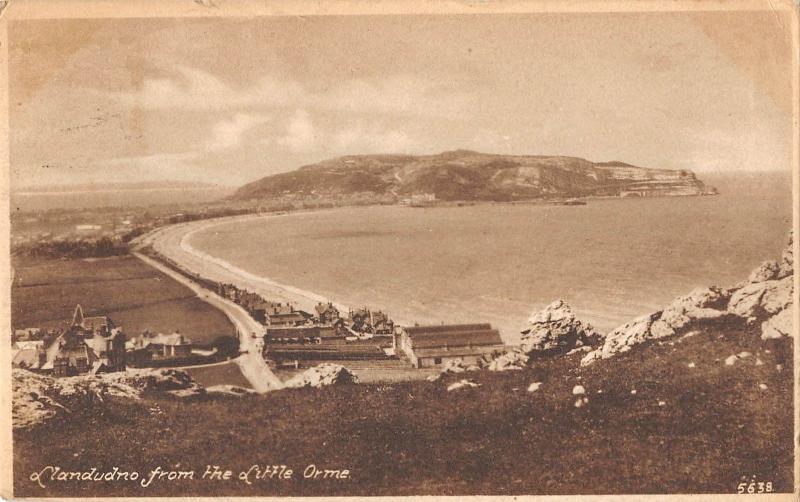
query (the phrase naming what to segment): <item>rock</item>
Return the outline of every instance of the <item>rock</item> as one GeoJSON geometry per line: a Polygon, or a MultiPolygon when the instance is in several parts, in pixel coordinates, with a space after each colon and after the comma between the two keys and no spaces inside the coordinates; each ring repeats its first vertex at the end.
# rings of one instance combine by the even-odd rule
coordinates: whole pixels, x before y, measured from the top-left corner
{"type": "Polygon", "coordinates": [[[527,389],[528,392],[536,392],[541,387],[542,383],[543,382],[534,382],[529,385],[527,389]]]}
{"type": "Polygon", "coordinates": [[[757,358],[755,364],[757,366],[762,366],[764,365],[763,361],[759,358],[757,358]]]}
{"type": "Polygon", "coordinates": [[[632,389],[630,392],[631,395],[635,395],[637,394],[637,390],[636,389],[632,389]]]}
{"type": "Polygon", "coordinates": [[[207,393],[216,394],[224,394],[228,395],[241,396],[251,394],[258,394],[255,390],[234,385],[225,384],[221,385],[217,385],[205,388],[207,393]]]}
{"type": "Polygon", "coordinates": [[[586,390],[585,389],[582,385],[575,385],[572,391],[573,395],[582,395],[586,394],[586,390]]]}
{"type": "Polygon", "coordinates": [[[661,312],[658,312],[637,318],[615,329],[605,337],[605,342],[602,347],[587,354],[581,361],[581,365],[585,366],[596,360],[611,357],[617,354],[629,351],[633,346],[643,342],[651,337],[650,328],[654,321],[660,316],[661,312]]]}
{"type": "Polygon", "coordinates": [[[463,379],[459,381],[452,384],[447,387],[447,391],[452,391],[467,387],[475,388],[481,385],[471,380],[463,379]]]}
{"type": "Polygon", "coordinates": [[[716,287],[697,288],[685,296],[676,299],[664,309],[659,317],[650,328],[652,338],[662,338],[674,335],[677,331],[682,330],[693,321],[717,319],[727,315],[725,308],[730,297],[728,292],[716,287]]]}
{"type": "Polygon", "coordinates": [[[284,387],[289,388],[312,387],[317,388],[331,385],[348,384],[357,383],[358,378],[346,368],[340,365],[329,363],[323,363],[307,370],[300,374],[296,375],[284,383],[284,387]]]}
{"type": "Polygon", "coordinates": [[[761,339],[775,339],[785,337],[793,336],[793,327],[794,307],[793,305],[782,310],[762,323],[761,328],[761,339]]]}
{"type": "Polygon", "coordinates": [[[780,264],[774,260],[769,260],[753,270],[748,278],[748,283],[758,283],[778,279],[780,274],[780,264]]]}
{"type": "Polygon", "coordinates": [[[488,366],[488,370],[496,372],[514,370],[520,370],[526,367],[529,357],[523,353],[519,351],[512,350],[500,355],[491,361],[488,366]]]}
{"type": "Polygon", "coordinates": [[[427,377],[426,378],[427,381],[432,382],[439,380],[441,378],[441,374],[437,373],[437,374],[430,375],[427,377]]]}
{"type": "Polygon", "coordinates": [[[731,355],[725,359],[725,365],[728,366],[733,366],[738,359],[738,356],[736,355],[731,355]]]}
{"type": "Polygon", "coordinates": [[[658,402],[658,406],[661,407],[666,406],[666,402],[661,400],[659,401],[658,402]]]}
{"type": "Polygon", "coordinates": [[[687,366],[690,368],[695,368],[696,366],[694,362],[690,362],[687,366]]]}
{"type": "Polygon", "coordinates": [[[184,371],[169,369],[132,369],[121,372],[85,375],[63,378],[53,378],[20,369],[13,369],[12,376],[13,401],[12,410],[13,428],[23,428],[42,423],[59,414],[65,412],[76,406],[85,406],[104,402],[110,397],[138,400],[144,391],[165,391],[170,392],[181,391],[194,394],[203,392],[203,388],[199,385],[184,371]]]}
{"type": "Polygon", "coordinates": [[[589,403],[588,402],[588,398],[586,397],[580,397],[575,401],[574,405],[577,409],[584,406],[589,403]]]}
{"type": "Polygon", "coordinates": [[[759,388],[762,390],[766,390],[768,388],[766,384],[761,383],[760,385],[759,383],[759,388]]]}
{"type": "Polygon", "coordinates": [[[556,300],[542,310],[531,315],[528,321],[528,328],[522,332],[520,349],[526,354],[537,352],[547,353],[560,352],[567,352],[577,347],[598,345],[602,340],[602,335],[594,330],[589,324],[585,325],[577,319],[571,308],[562,300],[556,300]]]}
{"type": "Polygon", "coordinates": [[[751,283],[735,291],[731,297],[728,309],[730,313],[746,319],[773,315],[784,309],[792,302],[793,286],[793,277],[789,276],[779,280],[770,280],[758,283],[751,283]]]}
{"type": "Polygon", "coordinates": [[[740,359],[744,359],[748,358],[752,356],[752,353],[751,353],[747,351],[742,351],[735,356],[740,359]]]}
{"type": "Polygon", "coordinates": [[[440,373],[443,374],[447,373],[451,373],[455,374],[460,373],[467,371],[467,367],[461,359],[454,359],[447,362],[442,368],[440,373]]]}
{"type": "Polygon", "coordinates": [[[778,274],[776,278],[779,279],[792,276],[793,274],[793,233],[791,230],[788,237],[787,245],[780,259],[778,274]]]}

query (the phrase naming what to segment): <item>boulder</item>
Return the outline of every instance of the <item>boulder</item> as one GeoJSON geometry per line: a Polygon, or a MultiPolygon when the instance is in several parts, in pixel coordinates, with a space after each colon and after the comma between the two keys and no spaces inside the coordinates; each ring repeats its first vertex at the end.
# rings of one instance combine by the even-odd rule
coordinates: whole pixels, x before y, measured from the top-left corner
{"type": "Polygon", "coordinates": [[[761,339],[777,339],[779,338],[793,336],[794,305],[791,305],[765,321],[761,325],[761,339]]]}
{"type": "Polygon", "coordinates": [[[289,388],[294,388],[309,387],[318,388],[332,385],[357,383],[358,378],[346,368],[340,365],[329,363],[323,363],[307,370],[293,377],[284,383],[284,387],[289,388]]]}
{"type": "Polygon", "coordinates": [[[487,370],[496,372],[514,370],[520,370],[525,368],[529,359],[529,357],[520,351],[513,350],[500,355],[492,360],[488,365],[487,370]]]}
{"type": "Polygon", "coordinates": [[[542,382],[533,382],[528,386],[527,391],[530,392],[534,392],[538,391],[542,384],[542,382]]]}
{"type": "Polygon", "coordinates": [[[447,387],[447,391],[452,391],[469,387],[473,388],[481,385],[471,380],[463,379],[459,381],[451,384],[447,387]]]}
{"type": "Polygon", "coordinates": [[[716,287],[697,288],[687,295],[676,299],[664,309],[658,319],[653,322],[650,331],[653,338],[661,338],[674,335],[694,321],[716,319],[728,315],[725,309],[730,297],[729,292],[716,287]]]}
{"type": "Polygon", "coordinates": [[[454,374],[466,372],[468,370],[468,366],[464,364],[463,360],[459,359],[454,359],[446,362],[443,366],[440,373],[443,374],[451,373],[454,374]]]}
{"type": "Polygon", "coordinates": [[[602,340],[602,335],[594,330],[589,324],[585,325],[577,319],[571,308],[562,300],[557,300],[542,310],[531,315],[528,321],[528,328],[522,332],[520,349],[526,354],[537,352],[549,353],[554,352],[567,352],[577,347],[598,345],[602,340]]]}
{"type": "Polygon", "coordinates": [[[757,268],[753,270],[748,279],[748,283],[756,283],[778,279],[781,272],[779,263],[773,259],[765,262],[757,268]]]}
{"type": "Polygon", "coordinates": [[[615,329],[605,337],[605,342],[602,347],[587,354],[581,361],[581,365],[585,366],[597,359],[602,359],[611,357],[617,354],[627,352],[634,346],[643,342],[652,337],[650,330],[651,326],[660,316],[662,312],[658,312],[637,318],[615,329]]]}
{"type": "Polygon", "coordinates": [[[789,276],[779,280],[769,280],[757,283],[750,283],[734,292],[729,300],[728,312],[747,319],[773,315],[784,309],[792,302],[793,286],[793,277],[789,276]]]}

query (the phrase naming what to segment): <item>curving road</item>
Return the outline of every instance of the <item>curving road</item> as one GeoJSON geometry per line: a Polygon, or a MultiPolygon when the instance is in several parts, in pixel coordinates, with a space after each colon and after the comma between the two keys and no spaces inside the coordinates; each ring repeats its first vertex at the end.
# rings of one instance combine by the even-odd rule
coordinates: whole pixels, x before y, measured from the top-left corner
{"type": "MultiPolygon", "coordinates": [[[[240,306],[206,289],[177,272],[155,260],[140,253],[133,252],[136,257],[193,290],[201,299],[218,308],[225,313],[235,326],[239,334],[240,348],[244,353],[236,359],[244,376],[250,383],[254,390],[261,393],[283,388],[282,382],[271,370],[262,357],[260,348],[252,334],[259,334],[263,332],[264,327],[254,319],[240,306]]],[[[139,242],[155,244],[166,229],[162,229],[150,234],[139,242]]]]}

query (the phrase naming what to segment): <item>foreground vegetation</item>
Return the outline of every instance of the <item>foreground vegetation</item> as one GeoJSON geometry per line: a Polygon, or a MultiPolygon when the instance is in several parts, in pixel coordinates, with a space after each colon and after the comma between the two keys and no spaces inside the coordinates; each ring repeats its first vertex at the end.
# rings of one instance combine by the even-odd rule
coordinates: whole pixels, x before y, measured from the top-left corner
{"type": "Polygon", "coordinates": [[[206,396],[184,399],[154,393],[143,400],[96,403],[32,429],[14,432],[16,496],[152,496],[201,495],[566,494],[735,492],[742,481],[770,482],[774,492],[792,492],[793,459],[792,346],[788,339],[766,345],[759,337],[759,328],[730,324],[707,325],[694,336],[646,344],[620,356],[580,369],[577,355],[534,361],[531,369],[501,373],[479,372],[446,376],[442,381],[338,386],[320,389],[300,389],[240,397],[206,396]],[[195,470],[195,480],[155,481],[146,488],[134,482],[50,482],[44,490],[28,478],[48,464],[68,470],[109,469],[115,467],[147,473],[154,468],[195,470]],[[233,471],[234,477],[254,465],[286,464],[296,472],[292,480],[216,481],[199,479],[208,464],[233,471]],[[350,470],[349,479],[303,479],[302,472],[310,463],[322,468],[350,470]],[[481,386],[448,392],[447,385],[462,378],[474,379],[481,386]],[[573,387],[583,384],[589,402],[576,408],[573,387]],[[753,354],[727,366],[725,359],[744,350],[753,354]],[[531,382],[543,382],[537,392],[526,391],[531,382]]]}
{"type": "Polygon", "coordinates": [[[177,329],[197,343],[210,343],[220,336],[234,334],[234,328],[225,315],[200,299],[189,289],[132,256],[120,256],[103,259],[44,259],[18,258],[14,260],[14,279],[12,287],[12,326],[16,329],[29,327],[58,328],[70,320],[76,304],[81,304],[88,315],[107,315],[130,336],[137,336],[144,331],[170,333],[177,329]]]}

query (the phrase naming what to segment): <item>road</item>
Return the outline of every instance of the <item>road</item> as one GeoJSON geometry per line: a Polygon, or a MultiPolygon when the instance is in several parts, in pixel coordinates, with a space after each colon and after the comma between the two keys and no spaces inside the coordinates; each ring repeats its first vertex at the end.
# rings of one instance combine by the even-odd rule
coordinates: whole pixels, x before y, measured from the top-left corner
{"type": "Polygon", "coordinates": [[[239,334],[240,350],[244,353],[235,360],[239,365],[244,376],[250,383],[254,390],[261,393],[282,388],[283,384],[277,376],[273,373],[264,360],[252,334],[263,332],[264,327],[254,319],[240,306],[206,289],[177,272],[165,266],[157,261],[137,252],[133,252],[135,256],[147,264],[166,274],[180,283],[190,288],[203,300],[225,313],[235,326],[239,334]]]}

